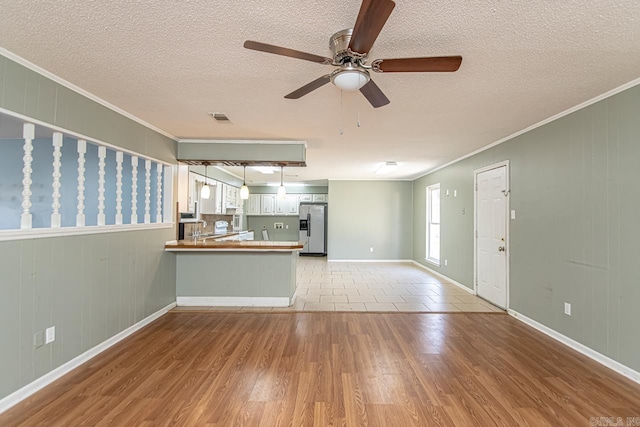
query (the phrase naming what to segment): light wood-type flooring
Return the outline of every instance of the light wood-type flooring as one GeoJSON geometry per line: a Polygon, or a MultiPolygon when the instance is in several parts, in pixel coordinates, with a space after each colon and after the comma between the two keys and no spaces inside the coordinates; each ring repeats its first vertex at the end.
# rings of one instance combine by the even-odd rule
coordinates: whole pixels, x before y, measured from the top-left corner
{"type": "Polygon", "coordinates": [[[640,417],[640,386],[503,314],[459,313],[266,313],[174,312],[166,315],[0,416],[0,425],[86,426],[135,426],[139,425],[220,426],[473,426],[588,426],[592,417],[640,417]]]}

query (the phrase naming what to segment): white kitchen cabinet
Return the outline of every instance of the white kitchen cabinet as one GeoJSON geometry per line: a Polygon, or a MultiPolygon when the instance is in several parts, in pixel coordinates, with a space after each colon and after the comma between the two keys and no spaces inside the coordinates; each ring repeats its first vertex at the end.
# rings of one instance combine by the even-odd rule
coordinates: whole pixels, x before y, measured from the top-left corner
{"type": "Polygon", "coordinates": [[[224,213],[223,209],[225,197],[225,184],[218,181],[215,187],[215,192],[212,192],[212,198],[215,193],[215,214],[220,214],[224,213]]]}
{"type": "Polygon", "coordinates": [[[299,196],[295,194],[287,194],[285,199],[280,199],[276,197],[276,204],[275,215],[297,215],[299,210],[299,196]]]}
{"type": "Polygon", "coordinates": [[[288,203],[288,209],[287,214],[290,215],[298,215],[299,213],[299,195],[293,194],[289,194],[291,195],[287,195],[288,203]]]}
{"type": "Polygon", "coordinates": [[[275,212],[275,205],[276,195],[272,194],[262,194],[261,197],[261,208],[260,213],[263,215],[273,215],[275,212]]]}
{"type": "Polygon", "coordinates": [[[312,202],[327,202],[327,194],[313,194],[312,202]]]}
{"type": "Polygon", "coordinates": [[[312,202],[313,200],[313,195],[311,194],[300,194],[299,197],[299,202],[312,202]]]}
{"type": "Polygon", "coordinates": [[[250,194],[247,203],[248,204],[247,209],[247,215],[260,215],[261,213],[261,195],[259,194],[250,194]]]}

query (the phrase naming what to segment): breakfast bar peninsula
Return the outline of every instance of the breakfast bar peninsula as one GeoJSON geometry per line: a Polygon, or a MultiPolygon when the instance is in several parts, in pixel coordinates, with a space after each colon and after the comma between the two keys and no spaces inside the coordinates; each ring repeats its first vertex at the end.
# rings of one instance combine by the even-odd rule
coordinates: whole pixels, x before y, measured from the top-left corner
{"type": "Polygon", "coordinates": [[[285,307],[292,304],[296,286],[296,270],[299,251],[304,247],[301,243],[286,241],[270,241],[238,240],[222,241],[215,239],[168,241],[164,250],[176,253],[177,301],[178,306],[278,306],[285,307]]]}

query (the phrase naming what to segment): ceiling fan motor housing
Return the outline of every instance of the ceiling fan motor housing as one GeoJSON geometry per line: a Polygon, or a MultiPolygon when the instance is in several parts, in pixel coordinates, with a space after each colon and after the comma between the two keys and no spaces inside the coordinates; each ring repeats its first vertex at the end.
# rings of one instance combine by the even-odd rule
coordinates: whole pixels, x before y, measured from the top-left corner
{"type": "Polygon", "coordinates": [[[345,29],[332,35],[329,42],[329,46],[334,59],[334,64],[352,63],[356,66],[360,59],[363,63],[368,54],[362,54],[349,50],[349,45],[353,33],[353,29],[345,29]]]}

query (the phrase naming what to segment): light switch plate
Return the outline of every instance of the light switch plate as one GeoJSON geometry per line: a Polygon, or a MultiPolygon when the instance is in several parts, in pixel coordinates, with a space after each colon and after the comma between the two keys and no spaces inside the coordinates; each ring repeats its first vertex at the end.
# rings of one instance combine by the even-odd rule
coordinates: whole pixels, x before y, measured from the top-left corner
{"type": "Polygon", "coordinates": [[[511,219],[514,220],[516,219],[516,212],[515,210],[511,210],[511,219]]]}
{"type": "Polygon", "coordinates": [[[49,328],[47,328],[45,332],[45,344],[48,344],[54,341],[55,341],[55,326],[49,328]]]}
{"type": "Polygon", "coordinates": [[[565,302],[564,305],[564,314],[570,316],[571,316],[571,304],[565,302]]]}
{"type": "Polygon", "coordinates": [[[457,190],[454,190],[453,195],[455,197],[457,197],[457,190]]]}

